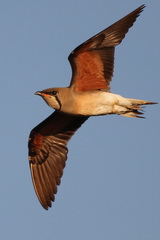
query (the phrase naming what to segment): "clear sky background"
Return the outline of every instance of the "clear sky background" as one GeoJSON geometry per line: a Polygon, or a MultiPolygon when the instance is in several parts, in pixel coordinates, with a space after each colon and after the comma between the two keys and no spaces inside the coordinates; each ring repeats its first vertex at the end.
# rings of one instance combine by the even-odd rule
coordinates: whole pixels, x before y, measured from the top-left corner
{"type": "Polygon", "coordinates": [[[159,58],[160,52],[160,1],[122,0],[69,0],[65,1],[59,0],[0,0],[0,72],[1,94],[0,109],[1,133],[0,144],[1,148],[0,187],[0,235],[2,240],[54,240],[90,240],[104,239],[115,240],[160,240],[160,105],[146,106],[145,113],[146,119],[135,119],[118,116],[107,116],[90,118],[73,137],[69,144],[69,152],[68,159],[61,185],[52,208],[46,211],[42,208],[37,199],[32,185],[28,163],[28,151],[27,147],[28,135],[32,128],[52,113],[51,109],[38,97],[34,95],[35,91],[44,89],[49,87],[68,86],[71,78],[71,69],[67,57],[74,48],[92,36],[110,25],[144,3],[146,7],[121,44],[116,48],[114,77],[111,85],[112,91],[128,97],[160,102],[160,62],[159,58]]]}

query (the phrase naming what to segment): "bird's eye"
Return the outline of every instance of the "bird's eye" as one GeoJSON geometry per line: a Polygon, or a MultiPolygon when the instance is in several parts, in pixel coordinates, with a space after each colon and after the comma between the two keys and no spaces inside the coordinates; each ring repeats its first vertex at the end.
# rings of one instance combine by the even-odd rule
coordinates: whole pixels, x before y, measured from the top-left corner
{"type": "Polygon", "coordinates": [[[53,91],[52,94],[52,95],[56,96],[58,92],[57,91],[53,91]]]}

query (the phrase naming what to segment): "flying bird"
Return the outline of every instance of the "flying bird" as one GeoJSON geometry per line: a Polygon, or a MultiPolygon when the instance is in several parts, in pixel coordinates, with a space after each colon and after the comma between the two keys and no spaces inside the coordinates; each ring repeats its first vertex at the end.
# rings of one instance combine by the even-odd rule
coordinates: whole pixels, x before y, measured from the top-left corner
{"type": "Polygon", "coordinates": [[[154,104],[153,102],[128,98],[110,92],[110,83],[112,79],[114,66],[114,55],[115,47],[120,44],[128,31],[142,11],[145,6],[144,4],[132,12],[109,27],[94,36],[73,50],[68,58],[72,68],[72,77],[69,87],[57,88],[51,88],[36,92],[35,94],[41,96],[48,105],[56,110],[51,115],[32,130],[29,137],[29,161],[32,179],[35,191],[41,204],[46,210],[51,206],[57,192],[57,187],[60,183],[67,158],[67,143],[79,127],[91,116],[116,114],[128,117],[142,117],[141,105],[154,104]]]}

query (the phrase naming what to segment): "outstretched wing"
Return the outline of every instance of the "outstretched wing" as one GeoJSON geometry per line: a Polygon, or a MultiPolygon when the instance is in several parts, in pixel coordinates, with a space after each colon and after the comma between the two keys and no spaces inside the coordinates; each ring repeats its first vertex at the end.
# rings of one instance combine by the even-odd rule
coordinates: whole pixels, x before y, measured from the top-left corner
{"type": "Polygon", "coordinates": [[[75,91],[84,91],[101,89],[105,89],[110,90],[110,82],[112,78],[113,74],[114,66],[114,53],[115,47],[121,42],[125,35],[136,20],[136,19],[140,14],[145,6],[144,4],[138,8],[123,18],[104,30],[98,34],[94,36],[79,46],[69,55],[69,60],[71,64],[72,70],[72,78],[71,82],[70,87],[74,87],[75,91]]]}
{"type": "Polygon", "coordinates": [[[67,115],[56,111],[46,119],[31,131],[29,138],[29,160],[32,179],[35,191],[39,200],[43,207],[47,210],[51,205],[51,201],[54,201],[54,196],[57,191],[57,185],[59,185],[63,173],[63,169],[65,166],[65,162],[67,158],[67,154],[68,150],[66,146],[68,142],[78,128],[86,121],[88,117],[78,117],[71,115],[67,115]]]}

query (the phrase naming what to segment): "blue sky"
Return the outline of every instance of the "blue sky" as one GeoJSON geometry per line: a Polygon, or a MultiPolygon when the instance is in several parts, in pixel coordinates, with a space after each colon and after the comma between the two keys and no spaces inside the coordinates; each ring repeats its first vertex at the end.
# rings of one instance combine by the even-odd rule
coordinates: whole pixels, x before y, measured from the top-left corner
{"type": "Polygon", "coordinates": [[[48,211],[44,210],[39,203],[34,192],[31,180],[27,157],[28,152],[27,145],[28,136],[31,129],[53,112],[39,97],[34,95],[35,91],[50,87],[65,86],[69,85],[71,74],[71,69],[67,60],[69,53],[77,46],[95,34],[102,30],[144,3],[147,6],[127,35],[123,42],[116,48],[114,77],[111,85],[113,93],[118,93],[124,96],[159,102],[160,83],[159,74],[160,31],[159,27],[160,17],[160,0],[149,1],[133,0],[114,0],[110,1],[102,0],[83,0],[79,1],[45,0],[13,0],[0,0],[0,43],[1,115],[1,145],[0,192],[0,213],[1,239],[24,240],[49,240],[53,239],[60,240],[104,239],[117,240],[133,240],[137,239],[146,240],[159,240],[160,230],[160,132],[159,124],[160,120],[159,105],[149,106],[145,109],[146,119],[131,119],[119,116],[91,117],[75,135],[70,142],[68,159],[61,185],[52,208],[48,211]]]}

